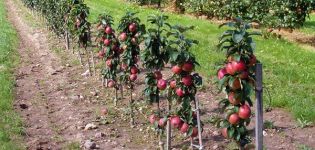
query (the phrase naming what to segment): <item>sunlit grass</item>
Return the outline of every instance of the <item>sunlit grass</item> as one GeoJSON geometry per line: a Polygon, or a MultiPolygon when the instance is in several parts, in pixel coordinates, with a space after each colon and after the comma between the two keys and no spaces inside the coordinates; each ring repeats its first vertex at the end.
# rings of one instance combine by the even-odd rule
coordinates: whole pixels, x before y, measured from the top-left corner
{"type": "Polygon", "coordinates": [[[18,45],[18,40],[16,32],[7,20],[6,13],[4,5],[4,1],[0,1],[0,44],[0,149],[6,150],[11,149],[19,149],[20,145],[18,140],[22,131],[21,123],[20,119],[13,109],[13,102],[14,98],[13,93],[14,87],[13,68],[17,65],[18,59],[16,50],[18,45]]]}
{"type": "Polygon", "coordinates": [[[309,18],[307,18],[307,20],[304,25],[300,30],[302,32],[310,35],[314,35],[315,37],[315,13],[311,13],[313,14],[310,14],[309,18]]]}

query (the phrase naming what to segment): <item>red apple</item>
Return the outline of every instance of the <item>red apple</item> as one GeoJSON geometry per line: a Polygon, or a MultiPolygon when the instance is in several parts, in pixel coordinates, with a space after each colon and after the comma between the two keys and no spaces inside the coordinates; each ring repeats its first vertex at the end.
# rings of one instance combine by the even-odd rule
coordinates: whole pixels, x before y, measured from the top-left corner
{"type": "Polygon", "coordinates": [[[226,64],[226,67],[225,67],[228,74],[233,75],[234,75],[236,71],[234,69],[232,63],[230,63],[226,64]]]}
{"type": "Polygon", "coordinates": [[[127,34],[124,32],[120,34],[119,39],[123,42],[127,40],[127,34]]]}
{"type": "Polygon", "coordinates": [[[184,93],[182,89],[180,88],[179,87],[176,91],[176,93],[179,97],[183,97],[184,95],[184,93]]]}
{"type": "Polygon", "coordinates": [[[111,27],[106,27],[105,29],[105,33],[109,35],[110,33],[111,35],[113,31],[111,27]]]}
{"type": "Polygon", "coordinates": [[[191,86],[193,82],[192,81],[192,76],[190,75],[188,75],[182,78],[183,85],[184,84],[186,86],[191,86]]]}
{"type": "Polygon", "coordinates": [[[182,121],[179,116],[173,116],[172,118],[171,116],[171,121],[170,122],[173,127],[176,128],[180,127],[182,125],[182,121]]]}
{"type": "Polygon", "coordinates": [[[180,129],[181,133],[186,133],[187,132],[189,128],[189,124],[185,123],[184,122],[180,129]]]}
{"type": "Polygon", "coordinates": [[[173,79],[170,83],[170,88],[172,88],[172,89],[176,88],[176,81],[174,80],[173,79]]]}
{"type": "Polygon", "coordinates": [[[100,52],[99,50],[98,56],[101,60],[105,55],[104,51],[102,49],[100,52]]]}
{"type": "Polygon", "coordinates": [[[113,44],[111,48],[111,50],[116,51],[118,51],[119,48],[117,44],[113,44]]]}
{"type": "Polygon", "coordinates": [[[109,46],[111,44],[111,40],[109,39],[105,39],[104,41],[104,45],[107,46],[109,46]]]}
{"type": "Polygon", "coordinates": [[[183,64],[182,69],[183,71],[190,72],[193,70],[194,66],[191,62],[187,62],[183,64]]]}
{"type": "Polygon", "coordinates": [[[249,74],[248,75],[248,71],[242,71],[239,75],[238,74],[239,78],[243,79],[247,79],[249,74]]]}
{"type": "Polygon", "coordinates": [[[111,80],[108,82],[108,87],[113,88],[115,85],[116,84],[115,81],[111,80]]]}
{"type": "Polygon", "coordinates": [[[231,88],[234,90],[237,90],[241,88],[241,80],[240,82],[239,78],[235,78],[235,79],[231,88]]]}
{"type": "Polygon", "coordinates": [[[162,90],[166,89],[167,85],[167,81],[163,79],[162,79],[158,80],[158,81],[157,85],[158,89],[162,90]]]}
{"type": "Polygon", "coordinates": [[[158,117],[154,114],[152,114],[149,118],[150,123],[152,124],[156,123],[154,122],[157,121],[158,117]]]}
{"type": "Polygon", "coordinates": [[[162,79],[162,75],[160,71],[155,71],[154,74],[155,79],[160,80],[158,79],[162,79]]]}
{"type": "Polygon", "coordinates": [[[234,105],[238,105],[240,102],[240,97],[235,97],[235,93],[234,92],[230,92],[228,96],[229,102],[234,105]]]}
{"type": "Polygon", "coordinates": [[[237,61],[230,62],[232,63],[232,66],[235,71],[236,72],[240,72],[245,70],[246,68],[246,63],[245,65],[244,61],[240,60],[242,61],[237,62],[237,61]]]}
{"type": "Polygon", "coordinates": [[[175,74],[180,74],[182,71],[181,67],[180,67],[176,65],[172,67],[172,72],[175,74]]]}
{"type": "Polygon", "coordinates": [[[107,116],[108,110],[107,108],[103,108],[99,111],[101,111],[101,115],[105,116],[106,114],[107,116]]]}
{"type": "Polygon", "coordinates": [[[107,59],[106,61],[106,65],[110,68],[112,67],[112,60],[111,59],[107,59]]]}
{"type": "Polygon", "coordinates": [[[250,57],[249,64],[249,66],[254,66],[255,65],[257,61],[256,56],[252,54],[250,57]]]}
{"type": "Polygon", "coordinates": [[[129,78],[131,81],[135,81],[137,78],[137,74],[131,74],[129,78]]]}
{"type": "Polygon", "coordinates": [[[234,125],[238,124],[240,119],[237,113],[232,114],[230,115],[228,120],[230,124],[234,125]]]}
{"type": "Polygon", "coordinates": [[[138,72],[138,68],[136,66],[132,66],[130,70],[131,74],[137,74],[138,72]]]}
{"type": "Polygon", "coordinates": [[[163,118],[160,118],[158,125],[162,128],[164,128],[165,127],[167,123],[167,119],[163,118]]]}
{"type": "Polygon", "coordinates": [[[198,128],[197,127],[193,127],[191,137],[193,138],[198,136],[198,128]]]}
{"type": "Polygon", "coordinates": [[[226,68],[223,68],[219,69],[219,70],[217,74],[219,80],[221,80],[227,73],[228,75],[226,68]]]}
{"type": "Polygon", "coordinates": [[[226,138],[229,138],[227,128],[223,128],[221,131],[222,136],[226,138]]]}
{"type": "Polygon", "coordinates": [[[131,23],[128,28],[129,28],[130,33],[131,32],[135,32],[137,30],[137,26],[136,23],[131,23]]]}
{"type": "Polygon", "coordinates": [[[121,69],[126,70],[128,66],[126,65],[128,64],[122,63],[121,65],[121,69]]]}
{"type": "Polygon", "coordinates": [[[119,47],[117,52],[120,54],[122,54],[124,52],[124,48],[121,47],[120,49],[119,47]]]}
{"type": "Polygon", "coordinates": [[[251,111],[250,107],[246,104],[242,105],[239,109],[238,116],[242,119],[248,119],[251,115],[251,111]]]}

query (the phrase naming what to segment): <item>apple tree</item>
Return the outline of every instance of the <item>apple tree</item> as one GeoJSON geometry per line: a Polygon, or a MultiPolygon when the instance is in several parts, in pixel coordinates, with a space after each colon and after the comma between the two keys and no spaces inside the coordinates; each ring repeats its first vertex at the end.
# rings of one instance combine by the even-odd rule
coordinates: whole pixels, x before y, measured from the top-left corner
{"type": "Polygon", "coordinates": [[[120,81],[126,85],[130,90],[130,116],[131,120],[130,122],[132,126],[134,125],[133,112],[133,100],[132,96],[134,85],[134,83],[140,70],[139,69],[138,63],[139,59],[140,47],[139,45],[141,40],[141,36],[145,33],[145,25],[141,24],[140,20],[137,16],[136,18],[136,13],[132,12],[127,12],[121,19],[118,27],[119,33],[119,39],[121,44],[120,47],[122,48],[121,61],[120,66],[122,70],[122,74],[120,76],[120,81]]]}
{"type": "Polygon", "coordinates": [[[243,148],[252,141],[248,135],[248,131],[245,127],[250,124],[251,111],[250,107],[252,106],[251,94],[255,86],[255,65],[257,62],[254,52],[256,45],[251,35],[261,35],[257,32],[248,32],[248,28],[249,30],[251,25],[244,22],[239,18],[237,18],[230,22],[226,23],[220,26],[227,26],[231,28],[227,30],[221,35],[220,40],[218,47],[226,53],[226,59],[223,64],[218,71],[217,74],[219,81],[219,87],[221,91],[224,90],[226,94],[226,98],[220,101],[220,107],[224,110],[225,114],[225,118],[216,120],[216,123],[218,127],[222,128],[222,135],[227,138],[230,138],[234,140],[239,144],[240,148],[243,148]]]}
{"type": "Polygon", "coordinates": [[[198,43],[198,41],[187,38],[184,33],[194,28],[192,27],[185,27],[177,25],[172,26],[172,31],[169,35],[172,40],[168,43],[171,47],[170,56],[170,62],[172,65],[172,71],[173,75],[170,80],[169,84],[168,93],[168,99],[172,106],[172,111],[170,115],[170,122],[173,127],[179,129],[181,133],[182,133],[193,138],[198,135],[197,120],[196,111],[194,106],[195,105],[196,99],[197,87],[202,85],[202,79],[198,73],[194,73],[195,67],[199,65],[194,55],[190,51],[192,46],[198,43]]]}

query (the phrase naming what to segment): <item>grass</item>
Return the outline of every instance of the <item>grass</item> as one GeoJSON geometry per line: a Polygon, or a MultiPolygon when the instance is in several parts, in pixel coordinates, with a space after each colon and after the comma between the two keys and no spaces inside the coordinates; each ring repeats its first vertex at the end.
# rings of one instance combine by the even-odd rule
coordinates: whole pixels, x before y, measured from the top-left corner
{"type": "MultiPolygon", "coordinates": [[[[302,118],[315,122],[315,89],[314,85],[315,77],[315,52],[301,47],[296,44],[283,40],[279,40],[272,38],[267,40],[256,36],[257,48],[256,52],[257,56],[264,65],[264,85],[271,90],[272,98],[272,106],[284,108],[293,114],[295,118],[302,118]]],[[[213,24],[206,20],[201,20],[187,16],[168,13],[164,13],[170,17],[169,22],[173,24],[192,25],[196,27],[195,30],[186,35],[189,37],[200,41],[199,45],[195,46],[192,51],[196,56],[201,65],[198,69],[206,79],[215,74],[214,63],[224,60],[224,54],[215,50],[215,46],[218,42],[217,38],[223,31],[223,29],[218,29],[217,25],[213,24]]],[[[85,1],[91,9],[90,21],[94,22],[99,14],[105,11],[111,12],[116,21],[115,24],[117,26],[119,19],[125,14],[126,10],[131,10],[139,12],[138,16],[147,26],[148,24],[146,20],[148,15],[159,13],[157,10],[139,7],[131,4],[127,4],[120,0],[94,0],[92,1],[85,1]]],[[[263,98],[267,101],[267,96],[263,98]]]]}
{"type": "Polygon", "coordinates": [[[315,13],[312,13],[307,20],[304,25],[300,30],[302,32],[308,34],[315,35],[315,13]]]}
{"type": "Polygon", "coordinates": [[[16,31],[14,30],[12,26],[8,21],[6,17],[6,12],[4,4],[4,1],[0,1],[0,44],[0,104],[0,149],[6,150],[9,149],[17,149],[21,148],[19,143],[22,132],[22,126],[21,121],[18,115],[14,112],[13,105],[14,95],[13,97],[14,81],[13,72],[19,60],[17,54],[18,39],[16,31]]]}

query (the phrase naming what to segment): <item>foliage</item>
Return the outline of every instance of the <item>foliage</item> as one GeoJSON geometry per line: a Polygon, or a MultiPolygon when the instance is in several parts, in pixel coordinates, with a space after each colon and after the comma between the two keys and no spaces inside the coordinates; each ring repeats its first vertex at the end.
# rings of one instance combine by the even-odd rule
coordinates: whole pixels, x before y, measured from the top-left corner
{"type": "Polygon", "coordinates": [[[197,123],[196,113],[192,106],[196,100],[195,98],[197,91],[197,87],[202,85],[202,79],[198,73],[193,73],[195,66],[200,65],[196,60],[195,56],[189,51],[193,45],[198,43],[197,41],[188,38],[183,34],[186,32],[193,29],[195,27],[186,27],[178,25],[174,25],[176,26],[172,26],[172,31],[167,35],[171,37],[171,40],[169,41],[170,49],[170,62],[172,66],[173,75],[170,80],[170,84],[168,88],[168,99],[173,105],[173,116],[179,116],[183,122],[189,125],[189,128],[187,132],[187,136],[197,136],[193,134],[193,129],[196,129],[197,123]],[[172,81],[174,84],[176,85],[172,85],[172,81]]]}
{"type": "Polygon", "coordinates": [[[251,141],[248,135],[248,132],[245,126],[249,125],[251,112],[249,106],[252,106],[251,95],[252,92],[255,87],[255,65],[257,61],[254,52],[256,45],[253,40],[251,36],[254,35],[261,35],[256,32],[247,32],[248,29],[250,29],[250,25],[244,22],[240,18],[236,18],[233,22],[229,22],[221,25],[222,26],[227,26],[233,28],[227,30],[221,35],[219,45],[218,43],[218,48],[226,53],[226,60],[223,67],[221,67],[218,71],[219,86],[220,90],[224,90],[228,97],[220,101],[220,105],[226,114],[225,119],[219,120],[217,122],[217,126],[227,130],[227,137],[232,138],[239,143],[242,148],[251,141]]]}
{"type": "Polygon", "coordinates": [[[158,85],[158,82],[162,77],[161,71],[168,62],[169,58],[168,48],[169,50],[168,44],[168,40],[166,35],[169,31],[170,25],[166,22],[168,18],[168,16],[160,15],[152,15],[148,17],[148,22],[150,22],[155,27],[148,29],[148,33],[144,36],[145,40],[144,39],[145,46],[144,51],[141,53],[141,57],[143,61],[143,65],[145,69],[146,68],[150,70],[150,72],[146,74],[145,80],[146,86],[144,90],[144,94],[148,99],[150,103],[155,102],[159,102],[159,96],[160,90],[165,90],[163,89],[159,89],[157,85],[158,85]],[[159,76],[161,77],[156,77],[159,76]]]}
{"type": "Polygon", "coordinates": [[[66,16],[69,11],[70,7],[70,5],[76,1],[77,0],[44,0],[46,1],[40,0],[23,0],[23,1],[27,7],[33,10],[40,12],[45,18],[47,22],[47,26],[59,36],[61,36],[64,34],[64,30],[66,21],[66,16]]]}
{"type": "Polygon", "coordinates": [[[72,38],[76,39],[79,46],[84,47],[86,48],[91,41],[91,33],[90,29],[91,25],[88,21],[87,18],[89,14],[89,7],[87,7],[86,3],[85,5],[83,0],[77,0],[71,7],[67,20],[67,26],[70,31],[72,38]]]}
{"type": "MultiPolygon", "coordinates": [[[[237,17],[243,18],[245,20],[258,22],[263,25],[268,27],[281,28],[297,28],[302,27],[304,23],[306,18],[314,7],[315,3],[313,0],[281,0],[283,1],[275,0],[262,1],[258,0],[239,0],[241,1],[227,0],[176,0],[172,1],[167,1],[168,4],[173,3],[181,12],[186,10],[186,11],[194,13],[198,15],[205,15],[211,18],[215,17],[221,19],[231,19],[237,17]]],[[[141,5],[148,4],[149,1],[138,1],[141,5]]]]}
{"type": "Polygon", "coordinates": [[[118,29],[120,33],[120,37],[124,34],[127,35],[125,39],[120,38],[121,45],[123,52],[121,56],[121,67],[123,70],[123,74],[124,75],[120,76],[120,80],[127,84],[133,83],[134,79],[130,79],[132,74],[136,79],[137,77],[137,73],[140,73],[139,72],[137,64],[139,59],[138,57],[140,53],[140,49],[139,45],[141,41],[142,36],[145,32],[145,27],[144,25],[140,23],[140,18],[136,17],[136,13],[132,12],[127,12],[121,19],[119,24],[118,29]],[[134,73],[131,72],[132,68],[135,68],[137,71],[134,73]],[[132,30],[130,29],[133,28],[132,30]]]}
{"type": "Polygon", "coordinates": [[[103,68],[102,73],[105,79],[110,79],[109,84],[110,82],[111,86],[115,86],[116,84],[116,88],[118,88],[116,82],[117,84],[117,74],[119,70],[118,68],[120,60],[120,55],[121,51],[120,44],[117,38],[116,37],[115,32],[112,27],[114,21],[113,20],[112,16],[107,13],[103,13],[105,14],[100,14],[97,21],[97,26],[98,32],[96,41],[98,41],[99,54],[99,58],[103,58],[104,62],[105,60],[106,67],[103,68]]]}

